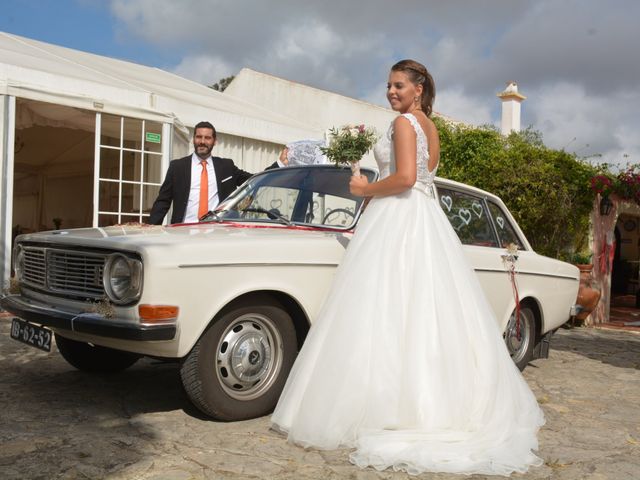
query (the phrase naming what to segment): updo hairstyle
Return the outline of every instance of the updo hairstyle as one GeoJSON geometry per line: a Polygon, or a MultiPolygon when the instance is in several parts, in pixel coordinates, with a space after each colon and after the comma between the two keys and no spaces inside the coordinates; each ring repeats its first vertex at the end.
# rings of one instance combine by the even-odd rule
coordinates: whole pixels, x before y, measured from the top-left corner
{"type": "Polygon", "coordinates": [[[400,71],[405,73],[414,85],[423,85],[423,92],[421,98],[421,107],[423,111],[427,116],[431,116],[433,102],[435,98],[435,84],[431,75],[428,71],[425,66],[413,60],[407,59],[398,62],[392,66],[391,71],[400,71]]]}

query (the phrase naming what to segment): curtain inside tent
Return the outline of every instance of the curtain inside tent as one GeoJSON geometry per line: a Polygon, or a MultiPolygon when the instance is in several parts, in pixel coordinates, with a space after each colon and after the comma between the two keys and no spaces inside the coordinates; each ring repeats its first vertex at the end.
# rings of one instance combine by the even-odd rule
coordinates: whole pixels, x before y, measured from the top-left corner
{"type": "Polygon", "coordinates": [[[90,226],[92,219],[92,201],[95,125],[95,113],[72,107],[18,99],[16,110],[16,121],[15,142],[13,228],[21,233],[55,228],[61,219],[63,228],[90,226]]]}

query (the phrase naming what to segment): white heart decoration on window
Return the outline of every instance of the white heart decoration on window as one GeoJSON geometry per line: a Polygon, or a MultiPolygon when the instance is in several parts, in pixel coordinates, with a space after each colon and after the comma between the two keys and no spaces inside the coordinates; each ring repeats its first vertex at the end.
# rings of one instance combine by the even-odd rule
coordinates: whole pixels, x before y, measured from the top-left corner
{"type": "Polygon", "coordinates": [[[481,218],[483,213],[483,208],[481,204],[479,202],[475,201],[474,201],[472,205],[472,209],[475,214],[478,218],[481,218]]]}
{"type": "Polygon", "coordinates": [[[452,204],[453,202],[451,197],[447,195],[442,195],[440,201],[441,199],[441,202],[446,208],[448,212],[450,212],[452,207],[452,204]]]}
{"type": "Polygon", "coordinates": [[[462,208],[461,207],[458,211],[458,217],[463,221],[466,226],[470,223],[472,214],[470,210],[462,208]]]}
{"type": "Polygon", "coordinates": [[[500,228],[500,229],[504,229],[505,222],[503,218],[503,217],[500,216],[496,218],[496,222],[500,228]]]}

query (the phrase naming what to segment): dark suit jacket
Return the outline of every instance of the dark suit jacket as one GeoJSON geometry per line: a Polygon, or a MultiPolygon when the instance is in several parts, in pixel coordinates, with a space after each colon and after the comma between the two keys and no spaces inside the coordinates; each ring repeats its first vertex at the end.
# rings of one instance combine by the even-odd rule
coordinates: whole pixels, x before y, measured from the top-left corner
{"type": "MultiPolygon", "coordinates": [[[[172,203],[173,209],[170,223],[181,223],[184,219],[191,186],[191,155],[171,161],[166,176],[151,210],[149,220],[150,224],[161,224],[172,203]]],[[[218,157],[212,157],[220,202],[227,198],[234,190],[253,175],[237,167],[231,159],[218,157]]],[[[277,162],[267,168],[274,168],[278,166],[277,162]]]]}

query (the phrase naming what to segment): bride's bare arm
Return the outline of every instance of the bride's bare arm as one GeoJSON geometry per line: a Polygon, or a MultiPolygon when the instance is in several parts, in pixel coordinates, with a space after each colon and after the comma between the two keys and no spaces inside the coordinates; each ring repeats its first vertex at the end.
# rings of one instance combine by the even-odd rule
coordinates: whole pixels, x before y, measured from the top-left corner
{"type": "Polygon", "coordinates": [[[351,193],[355,195],[368,197],[373,196],[385,196],[397,194],[409,189],[415,184],[416,178],[416,157],[417,153],[416,140],[416,133],[409,120],[404,117],[400,116],[394,120],[393,145],[396,163],[396,172],[377,182],[369,184],[365,176],[355,177],[351,177],[350,186],[351,193]]]}

